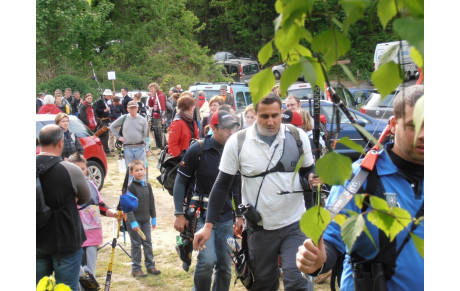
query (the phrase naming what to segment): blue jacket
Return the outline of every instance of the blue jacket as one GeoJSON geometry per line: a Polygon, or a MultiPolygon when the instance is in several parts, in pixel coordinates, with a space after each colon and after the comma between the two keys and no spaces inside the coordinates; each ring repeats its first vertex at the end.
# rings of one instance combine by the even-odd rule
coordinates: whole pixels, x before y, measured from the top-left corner
{"type": "MultiPolygon", "coordinates": [[[[397,198],[398,206],[410,212],[411,216],[414,217],[421,206],[424,198],[423,191],[421,199],[416,199],[413,189],[408,181],[397,173],[398,169],[393,163],[385,152],[381,150],[376,165],[377,173],[385,189],[385,193],[397,193],[397,198]]],[[[395,273],[387,283],[387,287],[389,291],[396,290],[424,290],[424,261],[417,251],[411,239],[405,245],[397,259],[395,273]]],[[[351,252],[346,247],[340,236],[340,226],[333,221],[326,230],[324,234],[324,239],[333,245],[338,251],[343,252],[347,251],[343,266],[340,291],[354,290],[354,286],[353,275],[350,256],[347,254],[351,252]]],[[[352,251],[356,251],[362,257],[366,259],[370,259],[374,258],[378,251],[366,235],[363,232],[357,239],[353,247],[352,251]]],[[[333,186],[327,202],[327,206],[331,205],[338,197],[345,187],[342,186],[333,186]]],[[[366,219],[366,225],[370,232],[377,246],[379,246],[378,233],[378,229],[366,219]]],[[[405,229],[396,237],[398,250],[407,235],[409,230],[405,229]]],[[[413,232],[422,239],[424,238],[424,227],[422,222],[413,232]]],[[[352,199],[345,208],[360,213],[361,211],[352,199]]],[[[357,173],[361,160],[353,163],[353,172],[357,173]]]]}

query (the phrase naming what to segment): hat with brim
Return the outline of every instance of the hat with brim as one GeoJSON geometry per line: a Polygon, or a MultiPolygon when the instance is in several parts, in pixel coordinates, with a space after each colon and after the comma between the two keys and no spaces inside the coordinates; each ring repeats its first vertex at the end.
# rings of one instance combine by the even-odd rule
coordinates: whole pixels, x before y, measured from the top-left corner
{"type": "Polygon", "coordinates": [[[131,107],[139,107],[138,103],[135,101],[132,101],[128,102],[127,106],[128,108],[131,107]]]}
{"type": "Polygon", "coordinates": [[[103,93],[104,96],[112,96],[113,94],[112,90],[108,89],[105,89],[105,91],[103,93]]]}

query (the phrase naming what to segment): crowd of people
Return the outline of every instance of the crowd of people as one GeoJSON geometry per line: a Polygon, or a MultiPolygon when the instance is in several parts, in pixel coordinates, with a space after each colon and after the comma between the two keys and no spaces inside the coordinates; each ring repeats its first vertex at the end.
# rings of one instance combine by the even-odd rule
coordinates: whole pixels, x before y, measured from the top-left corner
{"type": "MultiPolygon", "coordinates": [[[[103,202],[97,189],[91,182],[83,183],[86,166],[81,145],[73,133],[69,131],[69,114],[76,114],[92,131],[100,131],[99,137],[103,143],[106,154],[110,156],[116,142],[123,144],[126,167],[129,174],[127,192],[137,197],[139,205],[137,209],[127,213],[132,259],[131,275],[135,277],[146,277],[141,265],[142,247],[147,274],[161,275],[154,262],[150,230],[156,227],[156,217],[154,191],[145,176],[146,159],[149,154],[148,132],[152,130],[155,148],[162,149],[167,145],[169,156],[182,158],[178,169],[173,192],[175,222],[173,227],[182,234],[189,226],[192,208],[186,204],[206,201],[206,206],[196,222],[193,247],[198,253],[194,276],[194,290],[229,290],[232,262],[228,252],[227,238],[237,234],[242,236],[252,279],[251,290],[278,290],[281,272],[285,290],[312,290],[320,275],[329,274],[340,255],[346,255],[340,285],[342,290],[367,290],[360,276],[390,290],[423,290],[423,258],[419,256],[413,244],[402,243],[408,235],[407,231],[397,237],[398,254],[394,258],[393,271],[381,281],[373,266],[382,263],[370,240],[360,236],[353,250],[347,250],[340,236],[340,227],[335,223],[330,224],[317,246],[300,230],[299,219],[310,205],[307,196],[322,182],[315,172],[315,159],[326,147],[323,135],[317,145],[313,140],[314,120],[308,111],[302,110],[299,98],[293,95],[286,98],[284,111],[278,85],[254,106],[252,104],[239,114],[235,114],[233,96],[227,92],[226,86],[222,85],[220,95],[207,100],[203,91],[193,93],[182,90],[180,85],[171,88],[166,96],[156,82],[148,85],[148,104],[141,102],[139,93],[129,98],[127,88],[121,88],[122,98],[116,97],[110,89],[106,89],[99,100],[93,105],[91,93],[82,100],[66,88],[64,98],[58,89],[53,96],[40,93],[37,102],[37,114],[56,114],[55,125],[45,126],[40,132],[39,141],[42,152],[37,157],[37,169],[49,159],[63,159],[58,165],[41,175],[46,201],[54,209],[55,219],[45,228],[37,232],[37,282],[43,276],[55,272],[57,281],[64,282],[77,291],[82,256],[94,274],[97,251],[93,248],[101,243],[101,223],[89,223],[88,216],[99,219],[99,214],[117,218],[117,212],[109,209],[103,202]],[[56,235],[73,231],[71,243],[45,239],[43,233],[56,235]],[[65,226],[56,221],[65,209],[73,217],[65,226]],[[65,194],[76,199],[59,198],[57,192],[73,186],[73,191],[65,194]],[[303,154],[301,168],[296,173],[295,167],[303,154]],[[358,264],[366,273],[356,273],[358,264]],[[54,263],[66,261],[67,267],[54,263]],[[78,167],[82,173],[72,176],[78,167]],[[58,171],[59,175],[54,177],[50,174],[58,171]],[[145,234],[145,239],[139,234],[139,230],[145,234]],[[59,191],[54,186],[58,180],[59,191]]],[[[414,123],[412,117],[415,102],[423,95],[423,85],[408,87],[395,97],[394,118],[389,125],[395,140],[385,144],[386,151],[381,151],[377,160],[376,175],[382,188],[365,188],[371,195],[382,196],[386,193],[398,193],[398,205],[407,210],[415,217],[423,216],[423,185],[424,141],[423,126],[414,144],[414,123]]],[[[343,191],[344,186],[333,186],[326,205],[331,205],[343,191]]],[[[370,230],[375,242],[385,243],[375,227],[370,230]]],[[[423,225],[419,225],[412,230],[423,239],[423,225]]],[[[362,212],[366,209],[357,209],[350,202],[345,209],[362,212]]],[[[354,163],[354,169],[359,168],[360,160],[354,163]]]]}

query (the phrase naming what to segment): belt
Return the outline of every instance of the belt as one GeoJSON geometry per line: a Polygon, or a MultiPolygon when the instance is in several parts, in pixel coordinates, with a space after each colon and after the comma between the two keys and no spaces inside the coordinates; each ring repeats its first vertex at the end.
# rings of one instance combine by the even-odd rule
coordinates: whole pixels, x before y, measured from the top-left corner
{"type": "Polygon", "coordinates": [[[110,117],[107,117],[103,118],[97,118],[102,121],[102,120],[106,120],[111,118],[110,117]]]}
{"type": "Polygon", "coordinates": [[[144,145],[144,142],[140,142],[140,143],[125,144],[122,145],[126,146],[141,145],[144,145]]]}

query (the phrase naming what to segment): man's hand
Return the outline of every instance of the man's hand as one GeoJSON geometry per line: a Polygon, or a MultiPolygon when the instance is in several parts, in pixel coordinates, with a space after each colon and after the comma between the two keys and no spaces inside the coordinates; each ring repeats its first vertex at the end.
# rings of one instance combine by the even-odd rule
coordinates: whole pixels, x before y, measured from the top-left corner
{"type": "Polygon", "coordinates": [[[187,219],[186,219],[184,215],[177,215],[174,224],[175,231],[176,229],[179,232],[183,232],[186,227],[188,227],[189,223],[187,219]]]}
{"type": "Polygon", "coordinates": [[[118,212],[111,209],[109,209],[106,211],[106,215],[107,217],[118,218],[118,212]]]}
{"type": "Polygon", "coordinates": [[[111,109],[108,107],[104,109],[104,112],[107,112],[111,109]]]}
{"type": "Polygon", "coordinates": [[[322,183],[322,182],[319,176],[317,176],[313,173],[310,173],[308,179],[310,187],[310,188],[312,191],[316,189],[318,185],[321,185],[322,183]]]}
{"type": "Polygon", "coordinates": [[[193,248],[195,251],[204,249],[204,246],[207,240],[210,238],[213,225],[212,223],[206,222],[204,227],[197,232],[195,233],[193,243],[193,248]]]}
{"type": "Polygon", "coordinates": [[[140,227],[136,227],[132,229],[134,230],[132,231],[136,231],[136,232],[140,230],[140,227]]]}
{"type": "Polygon", "coordinates": [[[315,246],[311,239],[308,239],[304,241],[303,245],[300,246],[296,255],[296,264],[300,271],[307,274],[311,274],[319,270],[326,260],[326,252],[323,239],[322,237],[318,243],[318,247],[315,246]]]}
{"type": "Polygon", "coordinates": [[[123,137],[119,137],[118,140],[124,143],[126,139],[123,137]]]}

